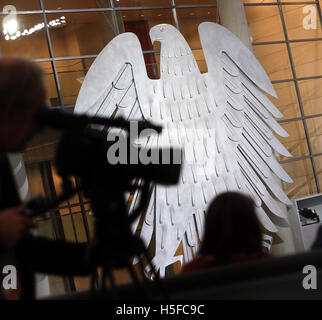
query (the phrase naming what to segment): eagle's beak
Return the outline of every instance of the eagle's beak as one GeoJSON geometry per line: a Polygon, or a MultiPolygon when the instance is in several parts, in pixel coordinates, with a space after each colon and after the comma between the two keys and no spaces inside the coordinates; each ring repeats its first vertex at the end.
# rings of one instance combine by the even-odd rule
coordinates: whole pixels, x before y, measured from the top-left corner
{"type": "Polygon", "coordinates": [[[156,33],[157,33],[156,30],[155,31],[153,27],[150,31],[150,37],[152,44],[157,41],[159,41],[159,40],[156,33]]]}

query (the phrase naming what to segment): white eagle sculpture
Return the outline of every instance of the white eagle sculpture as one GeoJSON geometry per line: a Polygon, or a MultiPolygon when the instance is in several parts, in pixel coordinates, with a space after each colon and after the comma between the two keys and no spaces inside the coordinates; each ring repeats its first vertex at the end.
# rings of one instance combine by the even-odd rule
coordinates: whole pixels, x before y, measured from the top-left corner
{"type": "MultiPolygon", "coordinates": [[[[275,176],[286,182],[291,183],[291,179],[275,158],[275,152],[288,157],[291,155],[275,136],[272,131],[283,137],[288,137],[287,133],[273,117],[280,118],[283,116],[262,91],[276,97],[276,93],[265,71],[255,57],[238,38],[225,28],[215,23],[205,22],[199,25],[199,33],[208,69],[207,73],[201,74],[193,54],[187,42],[176,28],[167,24],[157,25],[150,30],[151,41],[161,41],[160,79],[153,80],[148,77],[141,46],[137,36],[132,33],[124,33],[116,37],[106,46],[93,63],[85,78],[76,103],[75,112],[107,117],[114,116],[122,116],[129,120],[140,120],[144,119],[163,126],[162,134],[149,141],[150,145],[161,146],[180,146],[184,148],[184,162],[179,184],[171,187],[156,186],[144,219],[140,234],[147,246],[155,238],[155,250],[153,262],[161,277],[165,275],[166,267],[178,261],[187,262],[192,258],[199,245],[198,237],[202,237],[205,211],[210,201],[217,195],[225,191],[238,191],[251,195],[255,201],[259,218],[267,232],[263,244],[270,248],[273,233],[278,231],[271,219],[272,215],[286,218],[278,202],[292,205],[275,176]],[[183,246],[184,255],[175,256],[181,242],[183,246]]],[[[137,228],[138,220],[133,228],[137,228]]]]}

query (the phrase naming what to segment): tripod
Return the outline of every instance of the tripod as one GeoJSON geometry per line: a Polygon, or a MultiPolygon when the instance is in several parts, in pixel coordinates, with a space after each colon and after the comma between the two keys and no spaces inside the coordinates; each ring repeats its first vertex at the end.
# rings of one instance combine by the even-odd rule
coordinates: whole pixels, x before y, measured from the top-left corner
{"type": "MultiPolygon", "coordinates": [[[[100,283],[100,289],[101,297],[103,297],[106,290],[106,280],[109,279],[111,284],[113,295],[112,299],[119,299],[112,271],[116,268],[126,268],[138,290],[143,290],[145,298],[149,299],[152,297],[144,283],[149,283],[145,273],[145,269],[141,257],[146,259],[151,269],[153,277],[157,283],[160,278],[155,271],[143,242],[140,238],[133,235],[130,227],[132,222],[144,211],[149,199],[149,184],[143,182],[141,187],[135,186],[123,186],[123,184],[114,184],[115,189],[107,188],[102,184],[97,184],[93,183],[87,184],[88,180],[84,180],[83,189],[84,193],[91,201],[92,210],[96,219],[95,228],[96,244],[92,259],[93,266],[91,280],[91,290],[94,297],[95,281],[95,277],[98,266],[102,266],[103,271],[100,283]],[[139,204],[130,216],[127,213],[124,195],[124,190],[131,190],[131,188],[142,190],[139,204]],[[138,256],[140,271],[143,277],[143,285],[139,280],[132,265],[131,259],[138,256]]],[[[34,217],[43,214],[51,208],[56,207],[58,203],[72,196],[75,192],[80,190],[73,189],[71,182],[66,176],[62,176],[63,182],[63,193],[51,201],[41,198],[35,198],[28,203],[29,217],[34,217]]],[[[34,299],[33,288],[28,290],[28,298],[34,299]]],[[[32,281],[33,276],[28,276],[27,286],[31,288],[32,281]]],[[[160,291],[164,292],[163,288],[160,285],[160,291]]],[[[97,181],[94,177],[93,181],[97,181]]]]}
{"type": "MultiPolygon", "coordinates": [[[[136,210],[129,216],[126,214],[126,206],[122,192],[118,191],[110,193],[106,200],[106,190],[96,188],[92,195],[92,210],[97,218],[95,226],[97,244],[94,261],[96,262],[92,273],[91,284],[91,290],[93,294],[95,285],[94,274],[98,265],[101,265],[103,270],[100,285],[101,298],[106,294],[106,280],[109,279],[113,295],[112,299],[120,299],[113,275],[113,269],[120,268],[126,268],[128,271],[137,289],[143,291],[145,299],[151,299],[152,296],[147,287],[148,280],[145,273],[142,257],[146,259],[152,271],[152,275],[156,282],[159,282],[159,276],[155,271],[143,242],[140,238],[132,234],[130,226],[133,221],[144,208],[148,198],[148,186],[143,184],[140,203],[136,210]],[[138,257],[140,270],[143,279],[143,283],[139,281],[131,261],[133,257],[138,257]]],[[[164,290],[160,288],[164,293],[165,298],[166,296],[164,290]]]]}

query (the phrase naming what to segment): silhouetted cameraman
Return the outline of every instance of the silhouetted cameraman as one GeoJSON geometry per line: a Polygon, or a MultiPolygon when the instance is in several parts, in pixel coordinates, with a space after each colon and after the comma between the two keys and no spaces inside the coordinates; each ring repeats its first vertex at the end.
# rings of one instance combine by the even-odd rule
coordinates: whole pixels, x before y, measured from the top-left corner
{"type": "Polygon", "coordinates": [[[25,279],[26,283],[21,283],[23,297],[30,297],[34,294],[33,279],[28,278],[28,273],[32,274],[32,272],[49,273],[64,275],[83,275],[91,273],[90,250],[88,244],[74,244],[61,241],[53,241],[43,238],[38,238],[28,235],[28,231],[35,226],[32,220],[24,215],[26,205],[9,202],[14,190],[8,190],[8,185],[14,185],[7,180],[8,163],[5,152],[21,152],[30,139],[39,129],[36,119],[36,113],[46,103],[46,91],[43,79],[42,70],[34,63],[24,59],[14,58],[0,58],[0,252],[1,256],[0,263],[1,271],[4,264],[18,264],[18,278],[25,279]],[[31,292],[23,292],[27,286],[31,292]]]}

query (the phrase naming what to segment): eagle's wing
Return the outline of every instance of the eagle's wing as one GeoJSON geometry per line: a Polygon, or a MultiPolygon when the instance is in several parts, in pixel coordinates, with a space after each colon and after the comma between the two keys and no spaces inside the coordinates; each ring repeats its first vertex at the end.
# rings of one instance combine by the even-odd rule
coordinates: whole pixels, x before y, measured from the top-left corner
{"type": "Polygon", "coordinates": [[[214,23],[206,22],[199,25],[199,33],[208,68],[208,73],[204,75],[210,90],[214,95],[216,106],[216,111],[220,116],[220,121],[225,143],[230,146],[229,161],[233,167],[236,183],[230,186],[226,183],[227,190],[232,189],[243,191],[253,196],[258,210],[258,215],[264,227],[271,232],[277,232],[276,228],[269,218],[268,211],[279,217],[286,217],[278,204],[279,200],[288,205],[292,205],[274,175],[285,182],[292,183],[291,179],[275,158],[275,152],[290,157],[291,155],[275,136],[272,131],[283,137],[288,137],[287,133],[272,116],[279,118],[283,116],[262,91],[266,92],[275,97],[275,92],[269,78],[256,58],[236,36],[223,27],[214,23]],[[266,207],[270,210],[264,211],[262,207],[266,207]]]}
{"type": "Polygon", "coordinates": [[[147,76],[145,64],[140,43],[137,37],[132,33],[124,33],[113,39],[102,51],[95,60],[87,73],[81,88],[76,102],[75,109],[75,113],[85,113],[104,117],[108,118],[112,116],[122,116],[126,119],[134,119],[142,120],[142,114],[140,110],[140,105],[138,92],[140,91],[138,87],[143,86],[146,82],[151,81],[147,76]]]}
{"type": "MultiPolygon", "coordinates": [[[[132,33],[123,33],[112,40],[102,51],[94,61],[87,73],[83,83],[76,102],[75,109],[75,113],[84,113],[108,118],[121,116],[128,120],[143,120],[141,109],[141,105],[140,94],[154,81],[148,78],[141,46],[139,41],[136,35],[132,33]]],[[[136,207],[140,196],[139,193],[135,193],[131,203],[130,212],[136,207]]],[[[135,230],[139,221],[138,218],[131,228],[135,230]]],[[[146,235],[146,243],[149,243],[151,235],[146,235]]],[[[149,206],[149,213],[154,209],[149,206]]],[[[113,181],[108,181],[105,183],[113,183],[113,181]]]]}

